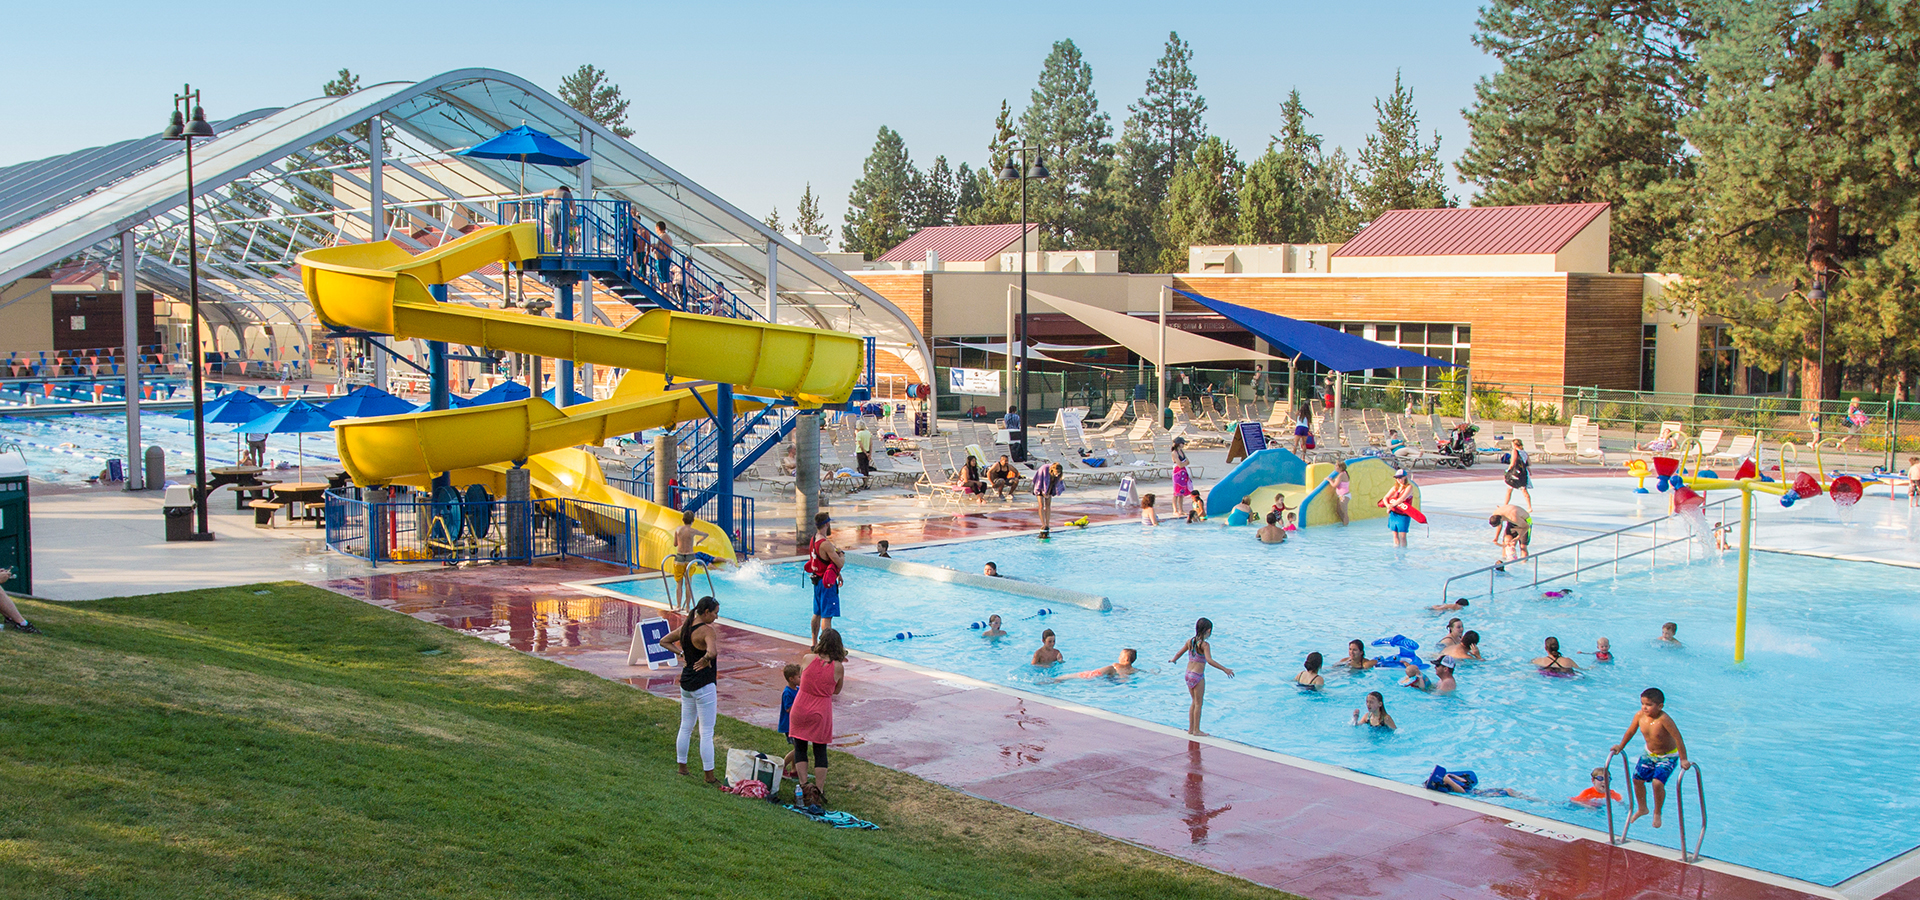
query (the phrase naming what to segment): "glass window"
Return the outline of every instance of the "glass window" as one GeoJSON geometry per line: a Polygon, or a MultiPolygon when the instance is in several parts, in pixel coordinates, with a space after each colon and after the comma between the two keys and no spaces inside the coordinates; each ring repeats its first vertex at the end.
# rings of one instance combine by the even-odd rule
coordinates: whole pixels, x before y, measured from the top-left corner
{"type": "Polygon", "coordinates": [[[1642,362],[1640,384],[1640,391],[1653,391],[1655,382],[1656,356],[1658,325],[1643,325],[1642,346],[1642,362]]]}
{"type": "Polygon", "coordinates": [[[1376,340],[1383,343],[1395,343],[1399,341],[1398,333],[1398,329],[1395,324],[1388,323],[1376,325],[1376,340]]]}
{"type": "Polygon", "coordinates": [[[1420,345],[1426,343],[1426,325],[1417,323],[1404,323],[1399,326],[1401,345],[1420,345]]]}
{"type": "Polygon", "coordinates": [[[1455,344],[1458,346],[1470,346],[1471,342],[1470,333],[1471,329],[1469,325],[1462,324],[1455,327],[1455,344]]]}

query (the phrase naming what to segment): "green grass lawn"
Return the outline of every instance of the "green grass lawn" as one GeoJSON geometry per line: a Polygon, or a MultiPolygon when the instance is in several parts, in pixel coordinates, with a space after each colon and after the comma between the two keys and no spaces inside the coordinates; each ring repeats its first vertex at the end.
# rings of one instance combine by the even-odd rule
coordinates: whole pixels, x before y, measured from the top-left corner
{"type": "MultiPolygon", "coordinates": [[[[1278,897],[1282,894],[955,792],[895,771],[837,755],[830,786],[836,805],[879,823],[881,831],[837,831],[766,803],[734,798],[672,773],[677,703],[311,587],[286,583],[68,604],[20,602],[46,636],[0,635],[0,898],[643,898],[1278,897]]],[[[722,718],[720,743],[766,748],[779,746],[773,732],[722,718]]]]}

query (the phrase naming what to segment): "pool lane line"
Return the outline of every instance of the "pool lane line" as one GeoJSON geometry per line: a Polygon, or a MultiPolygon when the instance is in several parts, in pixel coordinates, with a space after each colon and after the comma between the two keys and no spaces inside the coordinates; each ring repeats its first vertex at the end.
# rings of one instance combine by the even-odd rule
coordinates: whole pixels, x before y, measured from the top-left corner
{"type": "MultiPolygon", "coordinates": [[[[956,692],[983,690],[1176,738],[1410,797],[1452,806],[1499,820],[1608,845],[1611,836],[1598,830],[1457,795],[1444,794],[1336,765],[1311,760],[1214,736],[1194,736],[1179,728],[872,653],[848,648],[848,656],[902,670],[957,687],[956,692]]],[[[1690,864],[1683,861],[1680,850],[1633,839],[1618,848],[1748,880],[1834,900],[1872,900],[1905,884],[1908,879],[1869,892],[1844,890],[1709,857],[1690,864]]],[[[668,612],[668,604],[600,586],[608,583],[665,580],[665,573],[636,577],[630,575],[563,583],[559,586],[668,612]]],[[[717,620],[737,629],[805,648],[809,644],[796,635],[722,617],[717,620]]],[[[1916,848],[1841,882],[1843,886],[1893,864],[1920,870],[1920,848],[1916,848]]],[[[1095,828],[1064,821],[1072,827],[1106,835],[1095,828]]],[[[1174,854],[1148,847],[1157,854],[1189,861],[1174,854]]],[[[782,557],[780,563],[804,560],[804,556],[782,557]]],[[[1001,800],[989,801],[1020,810],[1017,805],[1001,800]]],[[[1872,879],[1877,884],[1885,875],[1872,879]]]]}

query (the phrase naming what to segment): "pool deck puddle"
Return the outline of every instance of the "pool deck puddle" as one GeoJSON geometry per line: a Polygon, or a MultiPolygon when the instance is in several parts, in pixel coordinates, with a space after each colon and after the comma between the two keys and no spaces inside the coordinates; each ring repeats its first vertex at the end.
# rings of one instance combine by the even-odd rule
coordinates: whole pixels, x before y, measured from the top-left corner
{"type": "MultiPolygon", "coordinates": [[[[837,749],[977,796],[1309,898],[1566,898],[1629,900],[1834,898],[1838,900],[1920,900],[1920,851],[1906,854],[1831,889],[1714,860],[1684,865],[1674,850],[1640,843],[1613,848],[1603,833],[1214,738],[1192,738],[1176,729],[870,654],[854,653],[847,666],[847,687],[836,703],[837,749]]],[[[659,615],[660,604],[594,586],[635,576],[618,567],[573,562],[526,567],[403,571],[318,581],[331,590],[677,700],[677,671],[626,665],[634,623],[659,615]]],[[[722,713],[768,728],[776,724],[783,666],[804,652],[793,636],[723,620],[728,650],[719,684],[722,713]]],[[[985,514],[860,527],[859,545],[886,537],[897,546],[1007,534],[1036,527],[1031,510],[1001,509],[985,514]]],[[[1105,506],[1087,504],[1056,510],[1055,517],[1130,520],[1105,506]]]]}

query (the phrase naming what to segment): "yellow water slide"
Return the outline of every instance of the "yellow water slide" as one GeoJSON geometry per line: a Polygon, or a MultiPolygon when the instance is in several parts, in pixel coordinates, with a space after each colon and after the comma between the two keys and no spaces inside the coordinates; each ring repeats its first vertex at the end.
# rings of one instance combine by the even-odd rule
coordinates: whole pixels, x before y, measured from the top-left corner
{"type": "MultiPolygon", "coordinates": [[[[436,473],[453,472],[457,483],[484,483],[499,492],[505,479],[482,476],[523,462],[538,494],[636,509],[641,525],[632,561],[651,566],[671,550],[670,532],[679,525],[679,513],[608,487],[594,457],[571,448],[605,438],[706,416],[713,406],[716,387],[667,388],[671,381],[730,383],[746,394],[786,397],[808,406],[842,402],[850,395],[862,369],[864,342],[858,335],[661,310],[647,311],[622,330],[540,317],[517,311],[438,302],[428,290],[490,264],[534,258],[539,244],[536,224],[485,227],[416,257],[389,240],[316,249],[298,255],[305,291],[321,320],[336,326],[629,369],[610,399],[561,409],[539,398],[481,407],[342,421],[335,425],[342,463],[358,484],[424,484],[436,473]]],[[[717,557],[733,559],[732,542],[716,525],[697,524],[709,537],[701,549],[717,557]]]]}

